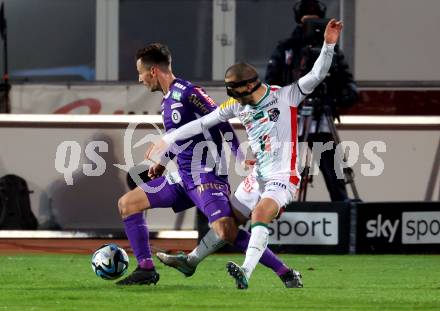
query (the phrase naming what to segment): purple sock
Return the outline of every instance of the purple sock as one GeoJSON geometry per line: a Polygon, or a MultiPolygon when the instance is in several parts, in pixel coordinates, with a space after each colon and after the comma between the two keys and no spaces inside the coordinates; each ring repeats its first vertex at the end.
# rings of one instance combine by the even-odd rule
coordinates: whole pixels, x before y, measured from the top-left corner
{"type": "MultiPolygon", "coordinates": [[[[271,269],[279,276],[283,274],[290,269],[267,247],[260,260],[260,263],[271,269]]],[[[245,252],[248,246],[250,238],[250,234],[245,231],[240,229],[234,242],[234,246],[241,250],[243,252],[245,252]]]]}
{"type": "Polygon", "coordinates": [[[139,266],[143,269],[150,269],[154,268],[154,264],[152,259],[149,242],[149,234],[148,227],[144,218],[143,213],[138,213],[132,215],[128,217],[123,221],[124,223],[125,232],[132,248],[135,256],[137,260],[139,266]]]}

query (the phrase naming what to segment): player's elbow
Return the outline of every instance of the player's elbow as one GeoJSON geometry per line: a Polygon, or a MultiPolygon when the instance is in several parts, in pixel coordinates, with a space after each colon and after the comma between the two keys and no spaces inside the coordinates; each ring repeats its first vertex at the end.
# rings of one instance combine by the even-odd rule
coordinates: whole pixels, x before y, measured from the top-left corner
{"type": "Polygon", "coordinates": [[[202,118],[198,120],[201,121],[196,125],[198,125],[196,129],[195,127],[194,130],[201,133],[202,132],[205,130],[209,130],[213,125],[212,125],[208,118],[204,119],[202,118]]]}
{"type": "Polygon", "coordinates": [[[321,82],[326,78],[328,70],[313,70],[312,73],[312,78],[316,84],[319,84],[321,82]]]}

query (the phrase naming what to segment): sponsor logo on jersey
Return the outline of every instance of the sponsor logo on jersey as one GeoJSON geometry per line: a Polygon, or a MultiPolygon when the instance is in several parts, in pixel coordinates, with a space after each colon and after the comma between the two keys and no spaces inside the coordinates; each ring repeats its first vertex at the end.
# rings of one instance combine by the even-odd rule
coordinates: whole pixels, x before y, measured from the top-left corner
{"type": "MultiPolygon", "coordinates": [[[[284,183],[276,181],[272,181],[272,182],[267,183],[266,187],[268,188],[273,187],[278,187],[283,189],[287,189],[287,187],[284,183]]],[[[272,190],[276,190],[274,189],[267,189],[268,191],[272,190]]]]}
{"type": "Polygon", "coordinates": [[[218,197],[223,196],[223,193],[221,192],[214,192],[216,193],[211,193],[211,195],[216,196],[220,196],[218,197]]]}
{"type": "Polygon", "coordinates": [[[204,105],[200,98],[195,94],[194,93],[190,95],[188,100],[200,110],[203,114],[207,114],[210,112],[208,108],[204,105]]]}
{"type": "Polygon", "coordinates": [[[182,96],[182,93],[178,91],[173,91],[171,95],[172,98],[177,101],[180,101],[182,96]]]}
{"type": "Polygon", "coordinates": [[[183,104],[179,102],[178,102],[176,103],[175,103],[171,105],[171,109],[175,109],[181,107],[183,107],[183,104]]]}
{"type": "Polygon", "coordinates": [[[255,120],[258,120],[264,117],[264,113],[265,112],[261,111],[259,112],[253,116],[254,121],[255,120]]]}
{"type": "Polygon", "coordinates": [[[265,105],[261,107],[259,108],[262,109],[266,108],[275,104],[277,104],[278,100],[278,98],[276,98],[274,99],[265,105]]]}
{"type": "Polygon", "coordinates": [[[228,190],[226,185],[222,184],[214,183],[206,183],[197,186],[197,190],[200,194],[201,193],[206,190],[210,189],[226,191],[228,190]]]}
{"type": "Polygon", "coordinates": [[[239,112],[238,115],[239,118],[243,118],[254,117],[254,118],[256,121],[255,116],[258,116],[257,118],[257,119],[261,117],[262,116],[259,116],[262,113],[264,114],[264,112],[262,111],[256,112],[258,111],[241,111],[243,112],[239,112]]]}
{"type": "Polygon", "coordinates": [[[200,94],[212,107],[216,107],[215,101],[207,94],[205,93],[203,89],[196,87],[195,90],[200,93],[200,94]]]}
{"type": "Polygon", "coordinates": [[[269,110],[268,113],[270,121],[277,122],[278,118],[279,118],[280,112],[278,108],[273,108],[269,110]]]}
{"type": "Polygon", "coordinates": [[[221,210],[219,210],[215,211],[215,212],[210,215],[213,216],[217,215],[221,213],[221,210]]]}

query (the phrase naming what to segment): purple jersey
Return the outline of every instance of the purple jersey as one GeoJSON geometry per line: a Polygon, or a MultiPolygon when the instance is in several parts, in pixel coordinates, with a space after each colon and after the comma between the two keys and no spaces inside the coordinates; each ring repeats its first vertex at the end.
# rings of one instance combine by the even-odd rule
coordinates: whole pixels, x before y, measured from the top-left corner
{"type": "MultiPolygon", "coordinates": [[[[177,162],[180,175],[185,186],[188,190],[192,189],[198,185],[208,183],[227,183],[227,169],[224,157],[221,157],[223,139],[221,134],[232,133],[231,149],[236,156],[239,151],[239,142],[232,128],[227,121],[218,125],[201,134],[194,136],[189,139],[175,142],[177,146],[185,146],[188,142],[192,142],[184,149],[177,153],[177,162]],[[207,142],[211,147],[207,148],[207,142]]],[[[168,132],[211,112],[216,109],[215,102],[205,93],[203,89],[194,85],[187,81],[180,79],[175,79],[171,84],[168,92],[164,97],[161,105],[164,125],[166,131],[168,132]]]]}

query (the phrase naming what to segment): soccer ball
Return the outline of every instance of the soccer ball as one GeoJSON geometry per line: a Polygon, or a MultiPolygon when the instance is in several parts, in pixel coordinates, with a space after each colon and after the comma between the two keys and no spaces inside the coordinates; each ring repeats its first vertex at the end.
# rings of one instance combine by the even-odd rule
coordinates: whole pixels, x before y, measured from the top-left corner
{"type": "Polygon", "coordinates": [[[105,244],[96,250],[93,254],[91,264],[92,264],[92,268],[96,275],[106,280],[113,280],[118,278],[125,274],[128,268],[129,259],[125,250],[121,248],[115,244],[105,244]]]}

